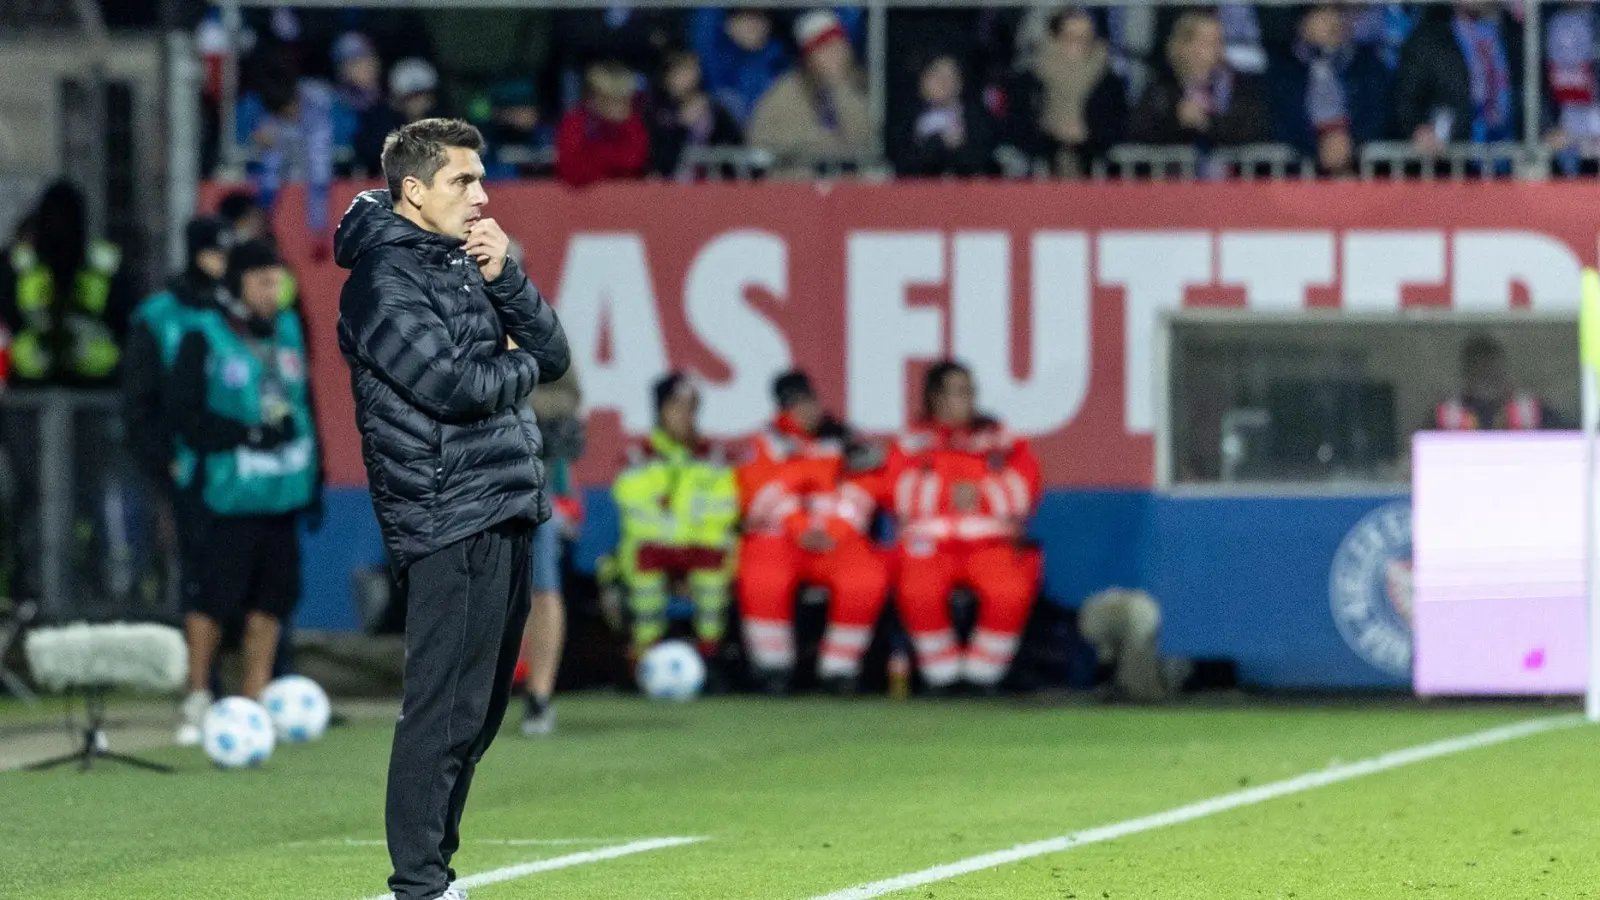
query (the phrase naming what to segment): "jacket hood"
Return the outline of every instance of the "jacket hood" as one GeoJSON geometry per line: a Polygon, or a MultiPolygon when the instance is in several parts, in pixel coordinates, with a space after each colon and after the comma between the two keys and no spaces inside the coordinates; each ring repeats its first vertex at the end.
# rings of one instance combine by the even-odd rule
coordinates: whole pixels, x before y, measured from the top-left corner
{"type": "Polygon", "coordinates": [[[341,268],[352,269],[364,254],[384,245],[415,246],[427,243],[437,243],[443,246],[459,245],[460,241],[425,231],[394,212],[392,200],[386,187],[362,192],[355,199],[340,221],[334,236],[334,260],[341,268]]]}

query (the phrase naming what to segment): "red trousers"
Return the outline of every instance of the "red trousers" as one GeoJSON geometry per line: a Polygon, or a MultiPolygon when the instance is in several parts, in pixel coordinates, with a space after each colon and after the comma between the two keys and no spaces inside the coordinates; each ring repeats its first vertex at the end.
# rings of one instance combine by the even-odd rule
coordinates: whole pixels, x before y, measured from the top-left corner
{"type": "Polygon", "coordinates": [[[904,552],[900,555],[897,595],[901,618],[910,635],[924,679],[932,686],[946,686],[960,679],[985,686],[998,684],[1010,667],[1033,604],[1041,578],[1042,556],[1036,549],[995,542],[947,542],[925,557],[904,552]],[[969,587],[978,598],[977,626],[966,649],[959,646],[950,620],[950,595],[956,586],[969,587]]]}
{"type": "Polygon", "coordinates": [[[855,677],[885,600],[889,581],[888,566],[879,551],[862,536],[839,541],[830,552],[810,553],[785,536],[755,535],[744,538],[740,553],[738,598],[747,645],[757,668],[772,671],[786,671],[794,666],[793,626],[795,595],[802,584],[826,586],[830,594],[828,626],[819,657],[819,674],[825,677],[855,677]]]}

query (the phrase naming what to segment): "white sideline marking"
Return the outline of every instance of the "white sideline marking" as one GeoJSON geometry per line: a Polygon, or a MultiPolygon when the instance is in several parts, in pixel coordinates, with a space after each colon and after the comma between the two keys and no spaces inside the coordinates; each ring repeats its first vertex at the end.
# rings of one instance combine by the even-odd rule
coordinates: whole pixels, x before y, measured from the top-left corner
{"type": "Polygon", "coordinates": [[[1585,721],[1581,716],[1562,716],[1537,719],[1425,744],[1211,798],[1155,814],[1017,846],[810,898],[808,900],[864,900],[1039,856],[1056,853],[1198,819],[1245,806],[1469,750],[1481,748],[1556,729],[1574,726],[1585,721]]]}
{"type": "MultiPolygon", "coordinates": [[[[608,860],[639,853],[697,843],[707,838],[701,837],[663,837],[642,840],[510,866],[460,878],[454,883],[462,888],[470,889],[517,879],[544,872],[608,860]]],[[[383,894],[365,900],[392,900],[392,894],[383,894]]]]}

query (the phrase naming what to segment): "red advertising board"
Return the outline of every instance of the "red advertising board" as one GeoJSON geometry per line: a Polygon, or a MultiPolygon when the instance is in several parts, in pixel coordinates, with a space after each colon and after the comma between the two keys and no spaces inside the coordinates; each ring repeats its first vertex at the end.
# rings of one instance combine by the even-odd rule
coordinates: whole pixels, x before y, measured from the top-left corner
{"type": "MultiPolygon", "coordinates": [[[[705,428],[720,437],[749,433],[768,416],[770,378],[792,364],[810,370],[829,404],[868,432],[891,433],[916,415],[919,374],[930,361],[953,354],[974,366],[984,406],[1035,439],[1051,486],[1144,486],[1152,479],[1153,354],[1158,318],[1178,305],[1239,307],[1280,314],[1311,307],[1386,313],[1423,305],[1485,312],[1521,308],[1575,312],[1580,266],[1595,264],[1599,187],[1550,184],[1119,184],[929,182],[916,184],[618,184],[577,191],[546,183],[491,183],[489,211],[522,246],[528,272],[562,313],[590,410],[591,453],[577,475],[591,483],[608,477],[620,457],[620,440],[650,425],[649,382],[668,367],[688,369],[703,379],[705,428]]],[[[343,272],[312,249],[299,193],[279,204],[277,223],[285,254],[301,279],[314,338],[314,366],[332,479],[338,484],[365,484],[346,374],[334,337],[343,272]]],[[[335,191],[335,220],[358,186],[335,191]]]]}

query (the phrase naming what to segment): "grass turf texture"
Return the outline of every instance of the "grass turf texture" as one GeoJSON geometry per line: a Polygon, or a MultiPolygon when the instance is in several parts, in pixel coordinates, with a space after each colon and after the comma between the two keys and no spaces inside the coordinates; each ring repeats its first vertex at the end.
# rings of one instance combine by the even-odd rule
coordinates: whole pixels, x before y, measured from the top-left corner
{"type": "MultiPolygon", "coordinates": [[[[1029,841],[1140,816],[1253,785],[1542,714],[1531,708],[1051,708],[1003,704],[720,700],[678,706],[607,696],[561,700],[561,733],[547,741],[526,741],[507,730],[479,771],[456,864],[463,875],[650,836],[705,835],[705,841],[473,889],[482,900],[625,898],[804,898],[1029,841]],[[593,844],[515,846],[490,840],[595,839],[593,844]]],[[[1593,759],[1598,731],[1581,726],[1467,752],[1167,828],[913,889],[897,896],[924,898],[1128,898],[1599,897],[1600,781],[1593,759]]],[[[264,770],[214,771],[197,751],[165,750],[149,754],[183,770],[166,777],[122,770],[0,775],[0,896],[48,900],[251,898],[255,900],[354,900],[382,893],[388,860],[379,840],[389,725],[375,721],[333,731],[318,745],[283,747],[264,770]]]]}

